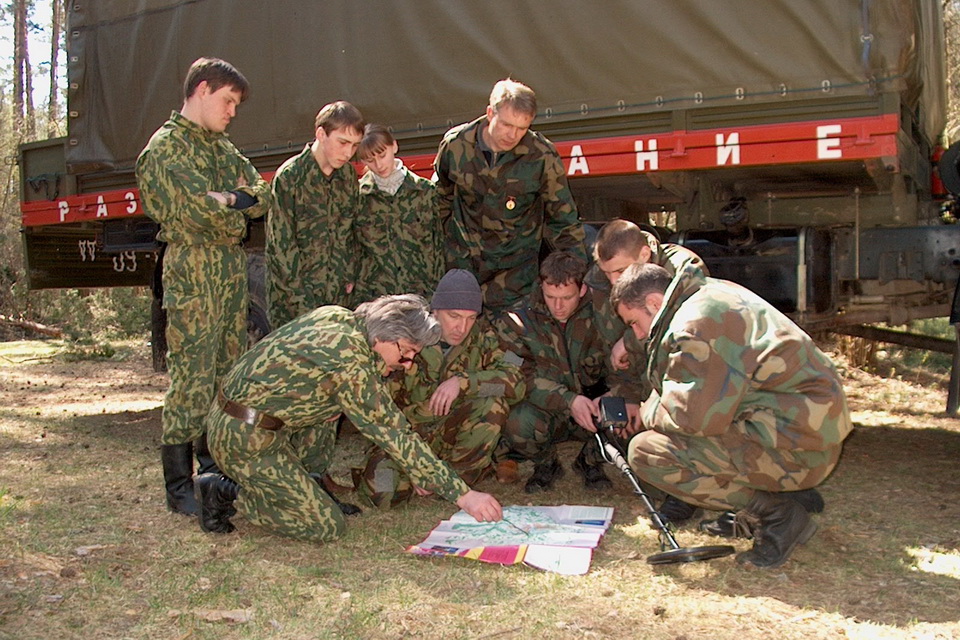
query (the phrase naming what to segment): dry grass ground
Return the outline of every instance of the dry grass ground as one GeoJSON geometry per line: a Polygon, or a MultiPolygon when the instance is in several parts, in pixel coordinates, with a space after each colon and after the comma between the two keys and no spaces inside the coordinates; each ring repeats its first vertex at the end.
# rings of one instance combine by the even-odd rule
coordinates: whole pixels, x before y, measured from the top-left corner
{"type": "MultiPolygon", "coordinates": [[[[538,504],[602,504],[616,507],[614,525],[598,549],[589,575],[569,578],[521,566],[503,567],[456,559],[427,559],[403,553],[456,507],[433,499],[420,499],[405,509],[351,518],[346,536],[331,545],[312,545],[275,538],[238,520],[238,532],[224,536],[203,535],[195,521],[165,512],[158,455],[160,408],[166,377],[152,372],[143,345],[127,345],[109,362],[66,362],[55,342],[7,342],[0,351],[0,638],[166,638],[661,638],[668,639],[837,638],[960,638],[960,483],[960,421],[944,416],[945,380],[927,377],[922,385],[874,377],[855,369],[843,369],[857,430],[847,444],[840,467],[821,489],[828,503],[817,535],[778,570],[762,571],[739,568],[730,557],[699,564],[651,567],[643,559],[660,548],[625,480],[615,478],[615,492],[601,496],[585,492],[571,472],[538,504]]],[[[334,475],[344,481],[360,450],[359,436],[348,434],[334,475]]],[[[507,504],[529,504],[519,487],[504,489],[492,482],[484,486],[507,504]]],[[[677,534],[682,545],[712,544],[716,541],[686,528],[677,534]]],[[[566,445],[567,469],[577,448],[566,445]]]]}

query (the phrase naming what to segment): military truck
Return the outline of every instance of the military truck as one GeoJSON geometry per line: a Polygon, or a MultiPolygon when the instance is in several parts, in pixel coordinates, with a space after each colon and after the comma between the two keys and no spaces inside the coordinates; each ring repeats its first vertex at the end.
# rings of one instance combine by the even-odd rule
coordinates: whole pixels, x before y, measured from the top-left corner
{"type": "MultiPolygon", "coordinates": [[[[147,0],[68,4],[68,136],[25,146],[21,154],[23,237],[31,287],[89,287],[150,284],[154,276],[156,226],[143,215],[132,170],[136,156],[154,130],[181,104],[181,80],[191,61],[204,54],[233,62],[252,83],[252,94],[229,129],[232,139],[266,176],[313,138],[312,121],[320,106],[337,99],[349,99],[371,120],[391,126],[407,166],[429,177],[438,140],[449,127],[480,116],[493,82],[509,76],[535,88],[540,106],[534,127],[556,142],[584,221],[599,224],[614,217],[627,217],[701,253],[713,274],[744,283],[812,330],[949,315],[960,268],[960,228],[940,220],[945,191],[936,174],[945,118],[944,34],[940,3],[929,0],[678,0],[668,2],[537,0],[356,0],[241,2],[229,0],[147,0]]],[[[250,252],[262,245],[262,224],[251,228],[250,252]]]]}

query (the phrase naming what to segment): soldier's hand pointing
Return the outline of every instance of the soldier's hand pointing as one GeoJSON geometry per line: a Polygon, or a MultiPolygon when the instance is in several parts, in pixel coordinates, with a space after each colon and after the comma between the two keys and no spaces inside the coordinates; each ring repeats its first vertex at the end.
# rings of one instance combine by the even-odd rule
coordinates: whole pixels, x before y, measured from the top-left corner
{"type": "Polygon", "coordinates": [[[498,521],[502,519],[502,508],[500,504],[492,495],[472,490],[470,490],[456,501],[456,504],[479,522],[498,521]]]}

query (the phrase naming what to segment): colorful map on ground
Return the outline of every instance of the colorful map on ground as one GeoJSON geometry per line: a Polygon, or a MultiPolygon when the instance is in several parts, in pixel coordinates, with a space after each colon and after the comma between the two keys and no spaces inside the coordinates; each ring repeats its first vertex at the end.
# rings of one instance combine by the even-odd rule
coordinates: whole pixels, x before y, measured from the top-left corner
{"type": "Polygon", "coordinates": [[[479,522],[462,510],[434,528],[423,542],[408,548],[409,552],[420,555],[454,556],[501,564],[516,564],[522,562],[534,567],[566,574],[582,574],[588,571],[594,547],[598,546],[612,519],[613,507],[565,505],[561,506],[508,506],[503,508],[503,520],[492,523],[479,522]]]}

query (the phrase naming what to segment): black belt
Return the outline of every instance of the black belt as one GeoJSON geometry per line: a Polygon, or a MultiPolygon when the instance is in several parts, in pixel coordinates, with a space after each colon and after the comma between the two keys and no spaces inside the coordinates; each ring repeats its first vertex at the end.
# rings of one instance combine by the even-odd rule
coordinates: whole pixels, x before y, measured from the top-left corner
{"type": "Polygon", "coordinates": [[[256,428],[260,428],[265,430],[274,431],[281,429],[284,425],[283,420],[270,415],[255,409],[235,402],[227,398],[221,390],[218,393],[217,403],[221,410],[228,415],[256,428]]]}

